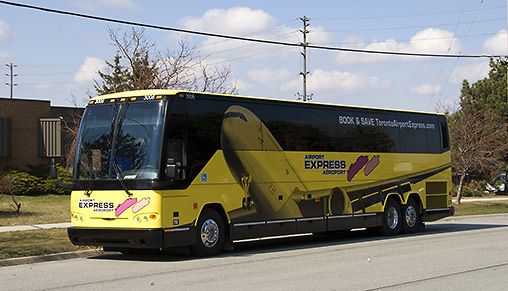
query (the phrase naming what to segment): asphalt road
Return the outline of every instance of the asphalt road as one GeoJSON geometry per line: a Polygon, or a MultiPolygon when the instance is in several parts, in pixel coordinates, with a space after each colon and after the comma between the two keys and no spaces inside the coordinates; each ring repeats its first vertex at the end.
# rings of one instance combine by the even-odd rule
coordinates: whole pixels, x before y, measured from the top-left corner
{"type": "Polygon", "coordinates": [[[326,237],[318,237],[310,235],[277,239],[249,241],[237,244],[234,250],[213,258],[199,259],[182,256],[136,255],[121,255],[113,253],[84,259],[76,259],[0,268],[0,290],[72,289],[81,290],[198,290],[345,290],[392,289],[428,290],[432,288],[443,290],[508,290],[508,215],[491,216],[454,218],[430,224],[424,233],[413,235],[403,235],[392,238],[371,237],[364,231],[354,231],[347,235],[326,237]]]}

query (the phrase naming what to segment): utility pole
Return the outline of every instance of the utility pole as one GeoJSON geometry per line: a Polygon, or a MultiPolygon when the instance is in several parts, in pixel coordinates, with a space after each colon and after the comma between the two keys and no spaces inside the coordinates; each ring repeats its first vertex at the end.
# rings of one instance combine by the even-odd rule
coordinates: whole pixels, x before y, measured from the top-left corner
{"type": "Polygon", "coordinates": [[[299,30],[303,35],[303,42],[299,44],[301,45],[303,50],[301,54],[302,54],[303,60],[303,71],[299,73],[302,77],[303,79],[303,94],[297,93],[298,99],[304,102],[309,101],[312,99],[312,94],[308,95],[307,92],[307,76],[310,72],[307,71],[307,47],[309,43],[307,41],[307,35],[309,32],[307,29],[309,25],[308,21],[310,21],[308,17],[304,16],[303,18],[299,18],[303,23],[303,30],[299,30]]]}
{"type": "Polygon", "coordinates": [[[10,83],[4,83],[9,86],[10,86],[10,97],[12,100],[13,96],[13,87],[19,85],[15,83],[14,82],[14,77],[15,77],[18,75],[13,73],[13,69],[17,67],[17,65],[15,65],[11,62],[10,64],[6,64],[7,67],[9,67],[10,73],[8,74],[4,74],[9,77],[10,77],[10,83]]]}

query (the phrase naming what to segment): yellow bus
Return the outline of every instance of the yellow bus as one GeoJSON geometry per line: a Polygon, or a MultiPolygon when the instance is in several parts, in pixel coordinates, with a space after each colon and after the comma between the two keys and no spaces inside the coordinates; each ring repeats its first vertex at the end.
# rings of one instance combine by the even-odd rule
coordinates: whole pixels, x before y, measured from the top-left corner
{"type": "Polygon", "coordinates": [[[440,114],[313,103],[197,92],[166,90],[141,90],[100,96],[91,99],[83,115],[78,136],[70,204],[72,225],[68,230],[69,239],[76,245],[102,246],[107,250],[127,251],[138,249],[166,249],[189,246],[194,255],[204,256],[216,254],[236,240],[289,234],[333,232],[358,228],[366,228],[387,235],[416,232],[424,228],[424,222],[452,215],[450,148],[446,117],[440,114]]]}

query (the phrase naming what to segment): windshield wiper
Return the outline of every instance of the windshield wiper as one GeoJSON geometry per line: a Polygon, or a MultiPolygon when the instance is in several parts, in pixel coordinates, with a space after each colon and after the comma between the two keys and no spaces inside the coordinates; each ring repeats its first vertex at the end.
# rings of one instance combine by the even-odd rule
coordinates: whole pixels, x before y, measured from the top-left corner
{"type": "Polygon", "coordinates": [[[119,165],[118,166],[114,160],[112,162],[114,168],[117,175],[117,179],[118,179],[122,187],[126,194],[130,197],[134,196],[133,195],[128,189],[124,183],[123,173],[119,165]]]}

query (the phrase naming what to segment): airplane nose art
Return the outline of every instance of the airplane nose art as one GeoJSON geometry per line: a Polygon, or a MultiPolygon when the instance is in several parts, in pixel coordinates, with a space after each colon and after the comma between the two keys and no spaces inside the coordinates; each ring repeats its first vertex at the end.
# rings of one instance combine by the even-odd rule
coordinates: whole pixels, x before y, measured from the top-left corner
{"type": "Polygon", "coordinates": [[[230,106],[226,111],[223,118],[221,133],[221,139],[223,150],[258,150],[262,149],[262,142],[258,138],[257,132],[259,132],[261,120],[250,111],[248,109],[238,106],[230,106]]]}
{"type": "Polygon", "coordinates": [[[253,132],[256,131],[256,123],[260,122],[259,118],[258,118],[248,110],[239,106],[230,106],[224,114],[221,130],[221,142],[222,148],[226,162],[237,183],[241,184],[242,177],[248,176],[247,170],[245,169],[237,151],[247,150],[252,148],[256,148],[259,142],[254,137],[253,132]]]}

